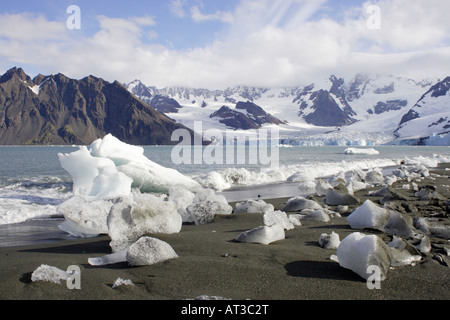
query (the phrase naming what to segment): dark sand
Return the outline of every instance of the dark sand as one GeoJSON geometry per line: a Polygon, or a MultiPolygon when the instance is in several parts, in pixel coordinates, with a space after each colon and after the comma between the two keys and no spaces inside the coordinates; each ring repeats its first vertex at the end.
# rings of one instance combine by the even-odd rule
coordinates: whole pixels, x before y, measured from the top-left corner
{"type": "MultiPolygon", "coordinates": [[[[373,300],[392,299],[450,300],[450,268],[436,259],[435,253],[442,252],[442,245],[450,246],[448,240],[432,237],[433,250],[415,266],[397,267],[389,271],[386,280],[381,283],[381,289],[369,290],[364,280],[351,271],[341,267],[329,258],[337,250],[325,250],[318,245],[319,235],[334,231],[339,234],[341,240],[350,233],[358,231],[350,228],[345,218],[349,214],[343,214],[341,218],[333,218],[328,222],[303,221],[301,226],[286,232],[286,239],[267,245],[238,243],[233,240],[242,232],[263,225],[262,214],[236,214],[229,216],[217,216],[213,223],[199,226],[185,224],[180,233],[171,235],[151,235],[169,243],[180,257],[153,266],[131,267],[124,263],[94,268],[88,264],[88,258],[110,254],[109,239],[107,235],[87,240],[62,241],[44,245],[0,248],[0,299],[13,300],[50,299],[64,299],[96,300],[127,299],[174,300],[191,299],[201,295],[218,296],[236,300],[301,300],[305,299],[336,300],[373,300]],[[31,282],[31,273],[43,263],[65,270],[72,264],[81,268],[81,290],[69,290],[65,283],[31,282]],[[136,286],[123,286],[113,289],[112,285],[118,277],[131,280],[136,286]]],[[[440,193],[449,199],[449,170],[449,164],[432,171],[440,175],[420,180],[419,185],[435,185],[440,193]]],[[[419,210],[410,214],[419,215],[432,214],[442,209],[431,204],[415,201],[412,190],[401,190],[419,210]]],[[[265,200],[274,204],[276,209],[281,208],[288,198],[265,200]]],[[[380,198],[366,196],[367,189],[356,193],[361,202],[370,197],[374,202],[380,198]]],[[[393,237],[377,231],[364,230],[365,233],[376,233],[388,243],[393,237]]],[[[449,220],[444,208],[444,213],[436,216],[442,222],[448,224],[449,220]]]]}

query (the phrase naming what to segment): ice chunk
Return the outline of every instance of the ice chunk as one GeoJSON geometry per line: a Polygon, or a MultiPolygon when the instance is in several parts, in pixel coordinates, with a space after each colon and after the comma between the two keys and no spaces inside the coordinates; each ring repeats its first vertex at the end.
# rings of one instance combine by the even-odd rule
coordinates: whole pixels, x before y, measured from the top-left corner
{"type": "Polygon", "coordinates": [[[169,188],[176,186],[182,187],[192,191],[196,191],[200,189],[200,184],[174,169],[164,167],[152,161],[143,155],[143,148],[126,144],[108,133],[103,139],[98,139],[91,144],[91,154],[99,159],[108,159],[114,163],[118,171],[123,173],[132,178],[133,183],[132,188],[138,188],[143,192],[167,192],[169,188]]]}
{"type": "Polygon", "coordinates": [[[329,189],[333,189],[333,186],[327,181],[323,179],[319,179],[316,184],[316,188],[315,190],[317,195],[320,196],[324,196],[329,189]]]}
{"type": "Polygon", "coordinates": [[[421,242],[416,247],[419,251],[425,254],[430,252],[431,250],[431,243],[429,237],[425,235],[421,240],[421,242]]]}
{"type": "Polygon", "coordinates": [[[316,182],[314,181],[306,181],[308,182],[303,182],[298,185],[298,187],[300,194],[305,195],[311,195],[315,193],[316,189],[316,182]]]}
{"type": "Polygon", "coordinates": [[[88,259],[88,263],[93,266],[100,266],[114,264],[127,261],[126,260],[126,255],[128,247],[126,248],[121,250],[101,257],[90,258],[88,259]]]}
{"type": "Polygon", "coordinates": [[[213,190],[209,189],[203,189],[196,194],[194,198],[193,203],[186,208],[186,212],[188,216],[192,221],[198,225],[202,224],[206,224],[212,222],[216,215],[227,215],[232,214],[233,209],[228,203],[225,197],[221,195],[217,195],[213,190]]]}
{"type": "Polygon", "coordinates": [[[338,234],[333,231],[331,234],[331,235],[326,234],[326,233],[321,234],[320,238],[319,239],[319,244],[322,248],[327,249],[337,249],[340,243],[340,238],[338,234]]]}
{"type": "Polygon", "coordinates": [[[265,245],[269,245],[269,244],[280,240],[285,239],[284,227],[279,224],[271,226],[263,226],[253,229],[247,231],[240,234],[236,239],[236,241],[240,242],[253,243],[257,243],[265,245]]]}
{"type": "Polygon", "coordinates": [[[269,211],[274,211],[274,206],[271,204],[267,204],[265,201],[261,200],[249,200],[245,202],[240,202],[236,204],[235,213],[239,213],[243,212],[250,213],[262,213],[262,214],[269,211]]]}
{"type": "Polygon", "coordinates": [[[316,177],[311,171],[312,170],[306,170],[306,169],[297,172],[287,178],[287,181],[292,182],[299,182],[314,181],[316,177]]]}
{"type": "Polygon", "coordinates": [[[132,266],[138,266],[151,265],[171,259],[177,258],[178,256],[171,246],[167,243],[161,240],[155,238],[149,237],[142,237],[128,248],[126,255],[126,259],[128,263],[132,266]]]}
{"type": "Polygon", "coordinates": [[[65,221],[60,225],[60,229],[65,231],[74,236],[86,238],[96,234],[108,234],[107,217],[113,204],[113,200],[107,200],[99,199],[89,200],[84,197],[76,196],[58,206],[57,211],[65,216],[65,221]]]}
{"type": "Polygon", "coordinates": [[[365,181],[367,184],[378,185],[383,185],[385,181],[385,179],[382,173],[379,169],[376,168],[371,170],[366,174],[365,181]]]}
{"type": "Polygon", "coordinates": [[[289,219],[285,212],[279,211],[280,210],[275,211],[271,210],[273,211],[268,211],[264,214],[263,219],[265,225],[268,226],[272,226],[276,224],[281,224],[285,230],[289,230],[294,229],[294,226],[289,219]]]}
{"type": "Polygon", "coordinates": [[[342,193],[334,189],[330,189],[326,192],[325,201],[327,205],[329,205],[333,206],[342,205],[350,205],[357,204],[358,202],[354,197],[348,194],[342,193]]]}
{"type": "Polygon", "coordinates": [[[182,219],[178,212],[176,205],[172,201],[167,201],[150,194],[143,194],[136,192],[133,197],[124,197],[112,207],[107,219],[108,227],[108,233],[111,238],[111,246],[114,252],[116,252],[127,247],[143,235],[147,233],[159,233],[170,234],[180,232],[182,225],[182,219]]]}
{"type": "Polygon", "coordinates": [[[372,148],[347,148],[344,152],[345,154],[352,155],[378,155],[379,153],[380,152],[372,148]]]}
{"type": "Polygon", "coordinates": [[[173,187],[169,189],[169,195],[168,200],[173,202],[177,208],[177,210],[181,217],[183,222],[193,222],[192,218],[187,214],[186,209],[193,201],[195,197],[194,193],[186,189],[179,187],[173,187]]]}
{"type": "Polygon", "coordinates": [[[134,283],[130,280],[129,279],[125,280],[119,277],[119,279],[118,277],[112,286],[112,289],[114,289],[118,287],[123,285],[128,286],[134,286],[134,283]]]}
{"type": "Polygon", "coordinates": [[[347,220],[352,228],[356,229],[360,229],[369,228],[383,230],[390,216],[389,211],[384,208],[378,206],[370,200],[366,200],[363,205],[354,210],[347,218],[347,220]]]}
{"type": "Polygon", "coordinates": [[[396,211],[391,210],[389,218],[385,227],[386,232],[400,236],[409,237],[413,237],[416,232],[415,228],[413,226],[413,220],[410,216],[404,215],[396,211]]]}
{"type": "Polygon", "coordinates": [[[393,267],[398,266],[410,265],[416,263],[414,262],[420,261],[422,257],[414,246],[413,246],[399,237],[394,236],[392,241],[387,245],[391,251],[391,264],[393,267]]]}
{"type": "Polygon", "coordinates": [[[373,274],[367,271],[370,266],[374,266],[379,268],[380,276],[380,280],[384,280],[389,270],[391,262],[391,253],[389,247],[385,244],[381,238],[375,235],[368,235],[358,232],[354,232],[343,239],[337,249],[337,256],[340,266],[351,270],[366,280],[373,274]]]}
{"type": "Polygon", "coordinates": [[[326,213],[325,209],[303,209],[299,215],[299,219],[301,220],[305,220],[329,222],[330,220],[330,216],[326,213]]]}
{"type": "Polygon", "coordinates": [[[307,199],[301,196],[295,196],[297,197],[290,198],[286,203],[286,205],[280,210],[287,212],[300,211],[304,209],[320,209],[323,207],[322,206],[313,200],[307,199]]]}
{"type": "Polygon", "coordinates": [[[33,282],[40,281],[53,282],[51,283],[60,284],[62,280],[66,280],[70,277],[69,276],[66,271],[64,271],[56,267],[47,265],[43,264],[35,270],[31,275],[31,279],[33,282]]]}
{"type": "Polygon", "coordinates": [[[132,179],[117,170],[113,161],[109,159],[93,157],[84,145],[78,151],[68,154],[58,154],[61,165],[72,177],[73,181],[73,193],[76,195],[101,198],[102,197],[113,197],[127,195],[131,192],[131,187],[132,179]]]}

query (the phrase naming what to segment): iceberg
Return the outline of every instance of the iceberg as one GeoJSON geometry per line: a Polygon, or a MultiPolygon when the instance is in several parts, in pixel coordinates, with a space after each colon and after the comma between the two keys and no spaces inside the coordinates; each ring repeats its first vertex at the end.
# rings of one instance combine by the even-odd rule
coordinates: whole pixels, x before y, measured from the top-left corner
{"type": "Polygon", "coordinates": [[[338,246],[336,255],[340,266],[353,271],[363,278],[367,280],[372,274],[368,272],[368,268],[374,266],[379,268],[381,280],[385,280],[391,264],[391,252],[389,247],[385,244],[381,238],[375,235],[368,235],[358,232],[354,232],[343,239],[338,246]]]}
{"type": "Polygon", "coordinates": [[[372,148],[347,148],[344,152],[345,154],[352,155],[378,155],[379,153],[380,152],[372,148]]]}

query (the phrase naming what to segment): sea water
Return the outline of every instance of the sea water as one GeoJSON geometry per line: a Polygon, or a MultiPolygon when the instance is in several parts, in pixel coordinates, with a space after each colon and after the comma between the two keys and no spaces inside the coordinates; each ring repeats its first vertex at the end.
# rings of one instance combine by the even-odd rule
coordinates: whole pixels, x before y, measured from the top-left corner
{"type": "MultiPolygon", "coordinates": [[[[275,167],[270,165],[252,164],[248,161],[243,164],[188,164],[176,165],[172,159],[173,146],[145,146],[144,155],[151,160],[163,166],[175,169],[201,183],[204,187],[212,188],[226,196],[229,201],[239,201],[251,198],[289,197],[298,194],[297,181],[289,182],[289,178],[297,172],[306,172],[316,178],[330,176],[343,171],[349,171],[357,168],[365,170],[373,168],[381,168],[398,165],[403,159],[415,159],[428,166],[450,159],[450,147],[379,146],[373,148],[380,152],[376,155],[348,155],[344,153],[346,147],[333,146],[319,147],[303,147],[299,146],[274,148],[280,164],[275,167]]],[[[22,231],[31,230],[24,227],[32,221],[40,221],[32,225],[41,231],[46,222],[55,224],[55,219],[62,219],[57,210],[58,205],[72,197],[72,183],[70,175],[61,167],[57,153],[70,153],[76,151],[79,147],[71,146],[1,146],[0,151],[0,245],[11,230],[11,225],[21,223],[22,231]]],[[[56,233],[54,237],[58,239],[63,235],[56,233]]]]}

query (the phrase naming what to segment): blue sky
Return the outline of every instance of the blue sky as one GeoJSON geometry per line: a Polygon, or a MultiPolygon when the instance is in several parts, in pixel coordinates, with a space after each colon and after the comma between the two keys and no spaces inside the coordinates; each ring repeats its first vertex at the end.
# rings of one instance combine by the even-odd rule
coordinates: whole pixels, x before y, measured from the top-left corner
{"type": "Polygon", "coordinates": [[[420,79],[426,77],[446,77],[450,72],[450,23],[447,18],[450,7],[449,0],[375,0],[371,1],[313,0],[146,0],[111,1],[103,0],[23,0],[3,2],[0,8],[0,69],[2,73],[13,66],[21,66],[31,77],[39,73],[48,74],[60,72],[77,79],[91,74],[113,81],[129,82],[137,78],[149,85],[159,86],[178,85],[195,87],[222,88],[233,85],[272,86],[288,86],[305,85],[331,74],[351,76],[359,72],[383,72],[420,79]],[[81,11],[81,30],[70,30],[66,27],[67,9],[71,5],[77,5],[81,11]],[[378,28],[370,28],[368,20],[380,22],[378,28]],[[380,11],[377,17],[369,9],[375,6],[380,11]]]}

